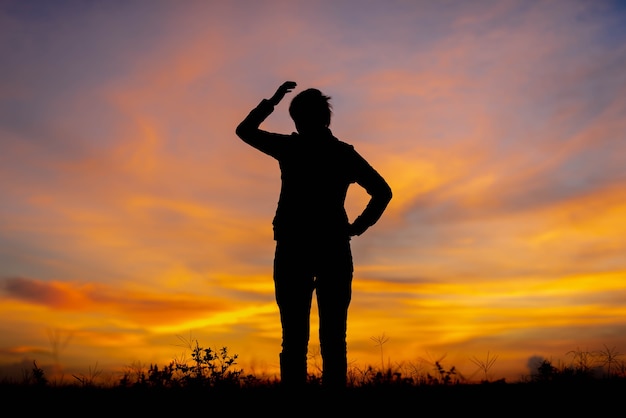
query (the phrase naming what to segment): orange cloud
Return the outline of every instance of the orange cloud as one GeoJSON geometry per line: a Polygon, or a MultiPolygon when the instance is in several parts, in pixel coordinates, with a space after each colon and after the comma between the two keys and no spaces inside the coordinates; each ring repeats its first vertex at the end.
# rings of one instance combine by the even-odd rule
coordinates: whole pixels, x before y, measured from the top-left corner
{"type": "Polygon", "coordinates": [[[231,304],[223,299],[187,294],[164,294],[140,292],[126,289],[117,289],[101,284],[85,284],[55,281],[45,281],[23,278],[6,278],[1,282],[8,299],[20,300],[56,310],[65,311],[76,311],[88,313],[106,313],[112,317],[134,321],[144,326],[150,324],[162,324],[188,321],[200,317],[227,311],[233,308],[231,304]]]}
{"type": "Polygon", "coordinates": [[[3,289],[10,295],[19,299],[33,303],[40,304],[53,308],[62,309],[73,309],[80,310],[89,305],[89,301],[82,291],[87,289],[76,289],[67,283],[57,282],[45,282],[23,278],[7,278],[3,280],[3,289]]]}

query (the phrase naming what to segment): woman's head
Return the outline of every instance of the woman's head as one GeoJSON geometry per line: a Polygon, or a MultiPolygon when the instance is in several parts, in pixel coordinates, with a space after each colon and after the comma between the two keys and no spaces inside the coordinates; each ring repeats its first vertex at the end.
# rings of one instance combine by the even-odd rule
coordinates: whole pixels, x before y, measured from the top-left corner
{"type": "Polygon", "coordinates": [[[292,99],[289,109],[289,113],[295,124],[298,131],[302,132],[318,130],[322,128],[326,128],[330,125],[331,113],[330,97],[324,95],[317,89],[310,88],[301,92],[292,99]]]}

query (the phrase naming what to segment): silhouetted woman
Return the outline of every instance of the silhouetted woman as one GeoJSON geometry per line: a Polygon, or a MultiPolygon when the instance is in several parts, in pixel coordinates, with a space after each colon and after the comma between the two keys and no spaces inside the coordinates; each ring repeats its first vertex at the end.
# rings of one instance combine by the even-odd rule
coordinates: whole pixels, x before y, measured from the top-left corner
{"type": "Polygon", "coordinates": [[[360,235],[378,221],[392,197],[391,189],[381,175],[350,145],[335,138],[329,128],[331,117],[330,97],[323,95],[317,88],[304,90],[293,98],[289,110],[297,131],[289,135],[263,131],[259,127],[288,92],[296,87],[296,82],[288,81],[281,85],[270,99],[265,99],[237,126],[236,133],[243,141],[279,161],[282,184],[273,226],[276,245],[274,263],[275,294],[282,325],[282,351],[280,355],[281,383],[291,387],[303,386],[307,379],[307,354],[310,331],[310,313],[314,289],[319,311],[319,337],[323,364],[322,381],[324,386],[335,388],[345,387],[347,371],[347,349],[346,340],[348,307],[350,303],[353,265],[350,243],[351,237],[360,235]],[[370,196],[368,204],[354,222],[349,221],[344,205],[348,188],[354,182],[365,189],[370,196]]]}

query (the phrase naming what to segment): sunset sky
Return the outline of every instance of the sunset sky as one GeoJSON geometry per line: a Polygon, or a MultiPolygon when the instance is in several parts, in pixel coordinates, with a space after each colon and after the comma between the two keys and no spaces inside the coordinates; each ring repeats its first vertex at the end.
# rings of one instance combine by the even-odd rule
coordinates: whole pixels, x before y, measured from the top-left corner
{"type": "MultiPolygon", "coordinates": [[[[385,364],[422,365],[443,358],[444,367],[455,366],[466,378],[482,378],[471,358],[498,355],[492,377],[514,380],[528,373],[527,363],[532,356],[569,361],[568,351],[613,348],[626,353],[626,3],[618,0],[266,1],[38,1],[0,0],[0,377],[30,369],[33,359],[48,372],[69,376],[95,368],[113,372],[133,364],[165,364],[184,355],[184,340],[198,340],[203,347],[228,347],[246,373],[276,373],[281,330],[272,284],[273,241],[271,224],[281,184],[278,163],[239,140],[234,128],[261,99],[270,97],[285,79],[299,84],[262,127],[287,134],[295,130],[287,112],[289,98],[303,89],[315,86],[333,99],[332,133],[353,145],[387,179],[395,195],[381,221],[353,242],[355,271],[348,325],[348,356],[352,366],[381,365],[381,350],[374,339],[386,337],[382,355],[385,364]]],[[[352,220],[362,209],[368,196],[356,187],[349,190],[348,211],[352,220]]],[[[311,371],[319,361],[315,309],[311,339],[311,371]]]]}

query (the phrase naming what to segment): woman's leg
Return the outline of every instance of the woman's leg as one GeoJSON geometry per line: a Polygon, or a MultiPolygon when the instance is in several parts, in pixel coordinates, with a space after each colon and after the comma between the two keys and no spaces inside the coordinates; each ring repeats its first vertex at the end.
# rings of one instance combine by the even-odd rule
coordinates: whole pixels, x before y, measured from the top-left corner
{"type": "Polygon", "coordinates": [[[347,375],[347,322],[348,310],[351,299],[351,288],[353,273],[353,263],[349,243],[339,243],[327,248],[331,251],[324,258],[324,267],[318,274],[316,282],[316,292],[318,304],[320,325],[319,332],[321,353],[323,361],[323,370],[322,383],[328,387],[345,387],[347,375]]]}
{"type": "Polygon", "coordinates": [[[295,244],[277,243],[274,264],[274,276],[276,301],[279,308],[282,328],[282,351],[280,355],[281,383],[287,386],[303,386],[307,380],[307,356],[310,328],[310,313],[314,283],[312,274],[307,271],[305,260],[307,255],[302,253],[302,248],[295,244]]]}

